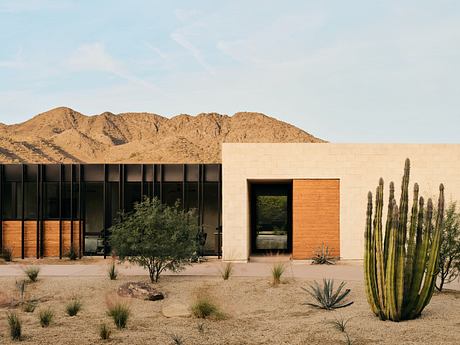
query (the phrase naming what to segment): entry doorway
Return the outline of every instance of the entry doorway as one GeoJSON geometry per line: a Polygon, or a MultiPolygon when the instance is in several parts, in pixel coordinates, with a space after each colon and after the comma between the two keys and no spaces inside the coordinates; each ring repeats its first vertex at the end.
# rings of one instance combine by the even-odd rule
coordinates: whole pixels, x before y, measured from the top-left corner
{"type": "Polygon", "coordinates": [[[292,182],[269,183],[265,183],[254,182],[249,185],[250,191],[251,241],[252,253],[264,254],[273,253],[291,253],[292,249],[292,182]]]}

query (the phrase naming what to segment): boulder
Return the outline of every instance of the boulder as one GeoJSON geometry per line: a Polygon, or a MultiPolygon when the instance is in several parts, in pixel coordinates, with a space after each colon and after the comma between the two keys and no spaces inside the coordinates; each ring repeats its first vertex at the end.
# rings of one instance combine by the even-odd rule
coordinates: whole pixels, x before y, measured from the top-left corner
{"type": "Polygon", "coordinates": [[[125,297],[129,297],[147,300],[153,301],[160,300],[164,299],[164,294],[145,282],[128,282],[123,284],[119,287],[117,292],[119,296],[125,297]]]}

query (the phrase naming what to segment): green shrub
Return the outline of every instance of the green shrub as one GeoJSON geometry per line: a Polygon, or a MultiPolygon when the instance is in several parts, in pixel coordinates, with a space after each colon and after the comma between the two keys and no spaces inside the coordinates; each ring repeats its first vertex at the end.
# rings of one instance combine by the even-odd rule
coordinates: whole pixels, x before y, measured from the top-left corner
{"type": "Polygon", "coordinates": [[[82,305],[81,301],[77,298],[73,298],[66,306],[66,313],[70,316],[76,316],[81,309],[82,305]]]}
{"type": "Polygon", "coordinates": [[[131,312],[129,306],[119,301],[117,301],[113,303],[109,303],[108,308],[108,313],[107,311],[108,316],[112,317],[113,320],[117,328],[120,329],[126,328],[127,322],[131,312]]]}
{"type": "Polygon", "coordinates": [[[13,250],[11,249],[12,248],[6,247],[2,249],[0,253],[0,258],[1,258],[7,262],[9,262],[13,261],[13,250]]]}
{"type": "Polygon", "coordinates": [[[37,305],[37,301],[35,300],[27,300],[29,301],[25,301],[22,308],[24,312],[30,313],[34,312],[35,309],[37,305]]]}
{"type": "Polygon", "coordinates": [[[22,332],[21,321],[18,316],[15,312],[10,312],[8,313],[7,314],[7,319],[10,330],[10,336],[12,340],[20,340],[22,332]]]}
{"type": "Polygon", "coordinates": [[[224,316],[217,306],[217,305],[213,303],[209,297],[202,295],[204,296],[199,296],[195,302],[192,306],[192,313],[195,317],[203,319],[210,318],[220,319],[224,318],[224,316]]]}
{"type": "Polygon", "coordinates": [[[39,317],[40,325],[43,327],[47,327],[50,325],[54,318],[54,311],[49,308],[45,309],[44,309],[39,312],[39,317]]]}
{"type": "Polygon", "coordinates": [[[133,213],[122,214],[120,222],[112,226],[109,231],[111,235],[110,240],[111,247],[121,260],[127,260],[148,269],[151,282],[157,282],[161,274],[166,270],[176,272],[191,262],[197,250],[197,238],[199,231],[197,216],[193,211],[185,212],[179,202],[174,206],[163,205],[158,199],[145,198],[143,202],[135,204],[133,213]]]}
{"type": "Polygon", "coordinates": [[[117,271],[116,266],[114,260],[109,266],[108,271],[108,275],[110,280],[116,280],[118,275],[118,269],[117,271]]]}
{"type": "Polygon", "coordinates": [[[315,251],[313,259],[312,264],[317,264],[321,265],[323,264],[327,265],[331,265],[335,264],[335,260],[333,256],[331,254],[329,247],[323,243],[319,248],[315,251]]]}
{"type": "Polygon", "coordinates": [[[224,280],[228,280],[233,273],[233,264],[230,262],[226,262],[223,267],[220,271],[221,276],[223,279],[224,280]]]}
{"type": "Polygon", "coordinates": [[[279,285],[281,282],[281,278],[284,273],[285,269],[285,267],[284,263],[275,263],[272,268],[272,272],[271,270],[272,276],[272,284],[275,286],[279,285]]]}
{"type": "Polygon", "coordinates": [[[99,325],[99,335],[102,340],[107,340],[110,338],[111,332],[110,328],[104,323],[99,325]]]}
{"type": "Polygon", "coordinates": [[[40,271],[40,268],[36,266],[29,266],[25,268],[24,271],[26,275],[29,279],[31,282],[35,282],[38,280],[38,276],[40,271]]]}
{"type": "Polygon", "coordinates": [[[334,279],[323,279],[323,285],[322,287],[315,281],[313,285],[309,285],[308,289],[301,287],[305,291],[317,301],[317,303],[305,303],[308,305],[318,308],[322,309],[331,310],[346,307],[354,303],[344,301],[347,296],[351,290],[347,289],[342,292],[343,287],[345,286],[345,282],[341,282],[341,283],[336,291],[334,291],[334,279]]]}

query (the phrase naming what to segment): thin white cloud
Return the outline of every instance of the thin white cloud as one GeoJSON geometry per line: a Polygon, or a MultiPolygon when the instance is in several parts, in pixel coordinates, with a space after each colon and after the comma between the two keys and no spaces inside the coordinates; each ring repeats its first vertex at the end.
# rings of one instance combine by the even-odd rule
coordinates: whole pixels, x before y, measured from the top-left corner
{"type": "Polygon", "coordinates": [[[118,77],[156,91],[159,89],[156,86],[149,82],[137,77],[128,71],[122,63],[118,61],[107,52],[103,44],[96,42],[97,43],[86,44],[79,46],[67,62],[69,67],[74,70],[87,71],[97,71],[109,73],[118,77]]]}
{"type": "Polygon", "coordinates": [[[206,62],[204,57],[201,51],[187,39],[186,35],[180,30],[174,32],[170,35],[172,39],[190,53],[193,57],[206,71],[212,75],[216,74],[215,73],[214,69],[206,62]]]}

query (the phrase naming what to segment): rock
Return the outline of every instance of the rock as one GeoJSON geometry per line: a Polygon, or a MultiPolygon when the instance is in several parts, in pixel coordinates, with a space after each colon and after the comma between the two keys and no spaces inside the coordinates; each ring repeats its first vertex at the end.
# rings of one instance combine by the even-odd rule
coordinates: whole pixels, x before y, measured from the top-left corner
{"type": "Polygon", "coordinates": [[[164,299],[164,294],[145,282],[127,282],[119,287],[117,292],[119,296],[126,297],[131,297],[136,298],[153,301],[160,300],[164,299]]]}
{"type": "Polygon", "coordinates": [[[163,306],[162,310],[162,314],[166,317],[170,318],[175,317],[188,317],[192,314],[191,313],[186,305],[179,303],[174,303],[167,305],[163,306]]]}

